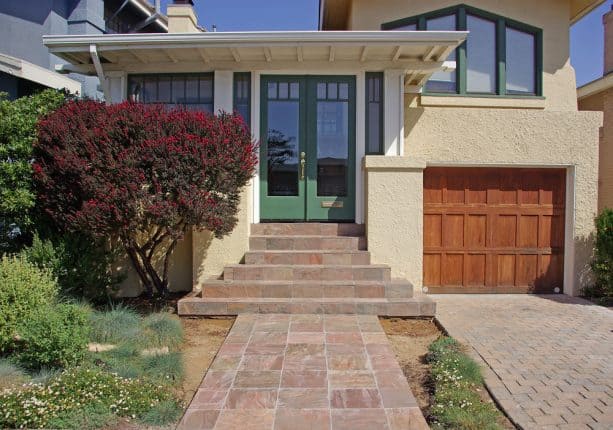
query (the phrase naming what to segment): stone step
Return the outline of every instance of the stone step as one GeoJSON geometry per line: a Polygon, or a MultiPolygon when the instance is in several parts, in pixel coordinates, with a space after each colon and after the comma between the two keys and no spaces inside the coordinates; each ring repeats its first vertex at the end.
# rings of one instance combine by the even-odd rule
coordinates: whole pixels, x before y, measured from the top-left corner
{"type": "Polygon", "coordinates": [[[290,281],[294,280],[299,281],[303,280],[356,281],[364,280],[375,281],[391,281],[391,270],[389,266],[383,265],[265,265],[254,264],[248,265],[237,264],[224,267],[223,280],[275,280],[290,281]]]}
{"type": "Polygon", "coordinates": [[[249,244],[250,250],[366,250],[366,239],[362,236],[357,237],[351,236],[333,236],[311,235],[278,235],[274,236],[260,235],[252,235],[249,239],[249,244]]]}
{"type": "Polygon", "coordinates": [[[179,300],[178,305],[178,313],[183,316],[194,315],[216,315],[221,316],[247,313],[334,314],[367,314],[400,317],[431,317],[435,315],[436,305],[430,298],[423,296],[406,299],[345,298],[313,299],[301,298],[297,299],[285,298],[206,298],[192,296],[179,300]]]}
{"type": "Polygon", "coordinates": [[[366,265],[370,264],[370,253],[366,251],[330,250],[331,251],[303,251],[285,250],[283,251],[248,251],[245,255],[245,264],[291,264],[308,265],[312,264],[359,265],[366,265]]]}
{"type": "Polygon", "coordinates": [[[326,298],[341,298],[345,299],[358,298],[374,298],[405,299],[413,297],[413,287],[408,281],[399,279],[388,282],[370,281],[237,281],[209,280],[203,283],[201,289],[201,297],[206,298],[326,298]]]}
{"type": "Polygon", "coordinates": [[[251,235],[292,235],[307,236],[311,235],[318,236],[362,236],[366,233],[364,224],[344,223],[260,223],[251,225],[251,235]]]}

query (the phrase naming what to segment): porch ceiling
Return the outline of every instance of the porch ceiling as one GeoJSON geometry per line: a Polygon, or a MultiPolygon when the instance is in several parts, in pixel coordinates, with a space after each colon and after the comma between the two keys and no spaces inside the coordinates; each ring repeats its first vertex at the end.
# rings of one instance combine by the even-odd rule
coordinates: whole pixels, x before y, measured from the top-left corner
{"type": "Polygon", "coordinates": [[[453,62],[445,62],[446,58],[467,37],[467,32],[407,31],[311,31],[304,32],[217,32],[186,34],[135,34],[109,35],[43,36],[43,42],[51,52],[71,64],[58,66],[58,71],[96,74],[94,52],[99,57],[104,71],[175,72],[207,69],[230,70],[298,70],[345,69],[366,70],[403,69],[410,77],[410,85],[424,81],[437,70],[456,67],[453,62]]]}

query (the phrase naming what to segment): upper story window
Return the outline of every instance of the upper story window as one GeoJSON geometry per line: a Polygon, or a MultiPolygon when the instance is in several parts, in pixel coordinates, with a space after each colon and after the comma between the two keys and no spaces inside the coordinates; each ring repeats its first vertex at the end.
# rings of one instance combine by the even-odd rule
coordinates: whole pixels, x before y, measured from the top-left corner
{"type": "Polygon", "coordinates": [[[542,96],[542,30],[495,14],[464,5],[457,6],[383,24],[382,29],[387,30],[470,31],[467,40],[450,55],[447,60],[456,61],[456,70],[452,72],[435,72],[425,86],[424,92],[428,94],[453,94],[477,96],[542,96]]]}
{"type": "Polygon", "coordinates": [[[171,106],[182,105],[191,110],[202,110],[210,113],[214,112],[213,101],[213,74],[208,72],[203,74],[152,74],[130,75],[128,79],[128,96],[131,101],[147,103],[157,103],[171,106]]]}

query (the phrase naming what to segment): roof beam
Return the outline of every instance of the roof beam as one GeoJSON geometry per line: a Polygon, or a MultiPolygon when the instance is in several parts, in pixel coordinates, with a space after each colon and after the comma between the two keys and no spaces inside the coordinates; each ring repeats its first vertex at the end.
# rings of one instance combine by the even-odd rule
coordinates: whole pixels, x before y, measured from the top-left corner
{"type": "Polygon", "coordinates": [[[423,57],[423,61],[430,61],[432,57],[436,51],[437,50],[437,46],[431,46],[423,57]]]}
{"type": "Polygon", "coordinates": [[[298,62],[303,62],[304,58],[303,55],[303,51],[302,46],[297,46],[296,50],[297,58],[298,62]]]}
{"type": "Polygon", "coordinates": [[[199,54],[204,63],[210,63],[211,61],[210,57],[209,57],[204,48],[200,48],[197,50],[199,54]]]}
{"type": "Polygon", "coordinates": [[[110,103],[111,101],[107,83],[106,78],[104,75],[104,71],[98,54],[97,48],[95,44],[91,44],[89,48],[91,58],[98,78],[102,87],[105,99],[107,103],[110,103]]]}
{"type": "Polygon", "coordinates": [[[331,45],[329,48],[329,62],[333,62],[335,58],[335,47],[331,45]]]}
{"type": "Polygon", "coordinates": [[[272,61],[272,53],[270,48],[269,47],[265,47],[264,50],[264,55],[267,63],[272,61]]]}
{"type": "Polygon", "coordinates": [[[396,47],[394,53],[392,60],[393,61],[398,61],[398,60],[400,57],[402,49],[402,45],[401,47],[400,45],[396,47]]]}
{"type": "Polygon", "coordinates": [[[168,58],[174,63],[178,63],[179,61],[179,60],[174,54],[170,52],[171,51],[167,49],[163,50],[163,51],[168,58]]]}
{"type": "Polygon", "coordinates": [[[241,61],[241,58],[239,53],[237,49],[238,48],[231,47],[230,50],[235,62],[237,62],[237,63],[241,61]]]}
{"type": "Polygon", "coordinates": [[[362,62],[366,61],[367,56],[367,52],[368,48],[367,46],[363,46],[362,49],[360,57],[360,62],[362,62]]]}
{"type": "Polygon", "coordinates": [[[436,61],[442,61],[447,58],[456,47],[454,46],[445,46],[441,51],[435,58],[436,61]]]}
{"type": "Polygon", "coordinates": [[[148,59],[135,51],[129,51],[138,61],[145,64],[148,63],[148,59]]]}

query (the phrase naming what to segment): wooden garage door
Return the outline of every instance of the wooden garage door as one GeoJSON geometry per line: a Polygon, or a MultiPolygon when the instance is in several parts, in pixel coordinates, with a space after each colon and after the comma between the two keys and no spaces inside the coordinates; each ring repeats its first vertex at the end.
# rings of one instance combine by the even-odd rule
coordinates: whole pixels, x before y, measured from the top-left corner
{"type": "Polygon", "coordinates": [[[427,168],[424,173],[424,285],[432,292],[553,292],[556,287],[562,290],[563,268],[565,190],[565,171],[561,169],[459,168],[427,168]]]}

